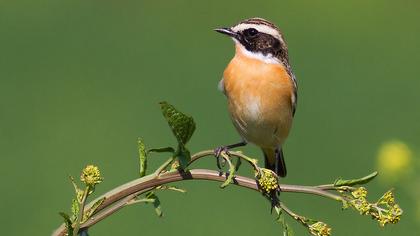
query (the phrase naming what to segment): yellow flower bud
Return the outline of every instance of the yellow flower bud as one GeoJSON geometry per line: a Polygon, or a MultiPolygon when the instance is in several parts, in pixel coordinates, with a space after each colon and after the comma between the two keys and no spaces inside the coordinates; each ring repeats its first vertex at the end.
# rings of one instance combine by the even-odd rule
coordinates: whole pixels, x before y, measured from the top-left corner
{"type": "Polygon", "coordinates": [[[101,176],[100,171],[98,167],[93,165],[89,165],[84,168],[80,177],[81,181],[87,185],[88,186],[93,187],[97,184],[101,183],[103,179],[101,176]]]}
{"type": "Polygon", "coordinates": [[[278,181],[276,176],[271,170],[263,168],[261,168],[260,175],[258,181],[260,187],[263,192],[269,193],[278,189],[279,185],[278,186],[278,181]]]}
{"type": "Polygon", "coordinates": [[[309,230],[312,235],[317,236],[330,236],[331,234],[331,228],[328,227],[328,225],[322,222],[317,222],[309,226],[309,230]]]}

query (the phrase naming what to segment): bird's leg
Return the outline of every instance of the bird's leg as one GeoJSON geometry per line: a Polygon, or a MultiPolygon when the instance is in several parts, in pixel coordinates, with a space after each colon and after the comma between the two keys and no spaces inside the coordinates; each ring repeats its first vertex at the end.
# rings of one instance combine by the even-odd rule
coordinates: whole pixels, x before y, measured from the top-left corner
{"type": "Polygon", "coordinates": [[[217,147],[218,148],[214,149],[214,154],[216,158],[216,163],[218,168],[221,169],[220,160],[220,154],[223,152],[227,153],[229,156],[229,152],[228,151],[233,148],[239,147],[247,145],[247,142],[245,141],[241,141],[241,142],[229,145],[217,147]]]}
{"type": "MultiPolygon", "coordinates": [[[[279,155],[281,154],[279,148],[276,148],[275,151],[275,170],[277,171],[279,167],[279,162],[280,160],[279,155]]],[[[279,201],[280,194],[281,190],[279,186],[277,190],[276,190],[274,195],[276,195],[276,200],[279,201]]],[[[281,179],[277,176],[277,181],[278,181],[281,179]]],[[[278,186],[280,185],[279,183],[278,186]]],[[[275,174],[277,175],[277,173],[275,174]]]]}
{"type": "Polygon", "coordinates": [[[239,147],[247,145],[247,142],[245,141],[241,141],[241,142],[229,145],[217,147],[214,151],[214,155],[217,157],[219,157],[222,152],[224,152],[228,153],[229,150],[233,148],[239,147]]]}
{"type": "Polygon", "coordinates": [[[279,199],[279,193],[276,193],[279,191],[275,191],[271,192],[268,196],[269,199],[271,204],[271,213],[272,213],[274,208],[279,205],[280,200],[279,199]]]}
{"type": "Polygon", "coordinates": [[[276,148],[275,151],[275,171],[273,172],[276,172],[276,175],[279,167],[279,162],[280,158],[279,157],[280,153],[278,148],[276,148]]]}

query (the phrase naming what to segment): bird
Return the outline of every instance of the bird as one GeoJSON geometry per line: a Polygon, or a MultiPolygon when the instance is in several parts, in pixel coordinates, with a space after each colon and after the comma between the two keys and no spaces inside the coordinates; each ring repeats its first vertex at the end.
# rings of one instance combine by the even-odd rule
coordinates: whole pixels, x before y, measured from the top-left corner
{"type": "Polygon", "coordinates": [[[219,83],[219,88],[227,98],[228,110],[234,126],[242,138],[241,142],[216,148],[215,155],[219,156],[221,152],[252,143],[261,148],[265,158],[265,168],[272,170],[280,177],[285,177],[287,173],[282,147],[291,129],[297,105],[297,81],[289,62],[288,49],[282,33],[276,25],[262,18],[255,17],[243,20],[231,27],[215,28],[216,32],[229,36],[234,41],[235,49],[235,54],[223,72],[223,77],[219,83]]]}

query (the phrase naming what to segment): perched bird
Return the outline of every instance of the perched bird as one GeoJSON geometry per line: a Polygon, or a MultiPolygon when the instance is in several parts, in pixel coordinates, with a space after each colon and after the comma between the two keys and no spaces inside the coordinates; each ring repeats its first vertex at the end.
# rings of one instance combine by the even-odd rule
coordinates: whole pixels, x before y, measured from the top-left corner
{"type": "Polygon", "coordinates": [[[226,151],[232,148],[246,145],[249,142],[259,146],[263,151],[265,158],[265,167],[274,171],[278,176],[285,177],[287,173],[283,155],[282,146],[290,131],[297,104],[297,82],[289,63],[287,46],[279,29],[273,23],[261,18],[251,18],[242,21],[231,27],[214,29],[216,31],[232,38],[235,44],[235,55],[224,71],[222,79],[219,84],[219,88],[227,97],[229,111],[234,125],[242,138],[242,142],[217,148],[215,150],[216,156],[220,155],[220,151],[226,151]]]}

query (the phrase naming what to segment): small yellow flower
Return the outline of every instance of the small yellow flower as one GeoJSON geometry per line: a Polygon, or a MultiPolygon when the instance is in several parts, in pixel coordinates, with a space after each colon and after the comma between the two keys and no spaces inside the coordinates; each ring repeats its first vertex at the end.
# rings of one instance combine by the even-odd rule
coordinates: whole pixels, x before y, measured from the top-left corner
{"type": "Polygon", "coordinates": [[[380,215],[374,215],[372,216],[378,220],[381,227],[384,227],[385,225],[390,223],[395,224],[399,222],[402,214],[403,212],[401,208],[396,204],[392,207],[392,208],[385,212],[380,215]]]}
{"type": "Polygon", "coordinates": [[[363,197],[361,198],[355,199],[350,201],[350,204],[362,215],[366,215],[370,213],[371,208],[371,204],[363,197]]]}
{"type": "Polygon", "coordinates": [[[269,193],[275,190],[279,187],[277,178],[275,174],[270,170],[269,169],[261,168],[260,175],[260,176],[258,180],[260,187],[264,192],[269,193]]]}
{"type": "Polygon", "coordinates": [[[378,221],[381,227],[384,227],[385,225],[390,223],[395,224],[399,222],[402,214],[403,214],[403,210],[399,207],[399,205],[395,203],[395,199],[392,190],[388,190],[375,204],[371,204],[372,207],[370,213],[371,216],[378,221]]]}
{"type": "Polygon", "coordinates": [[[392,191],[393,190],[390,190],[386,192],[378,201],[379,204],[384,204],[393,205],[395,204],[395,200],[394,195],[392,191]]]}
{"type": "Polygon", "coordinates": [[[367,196],[367,192],[366,188],[362,187],[360,187],[351,193],[354,198],[365,198],[367,196]]]}
{"type": "Polygon", "coordinates": [[[101,176],[100,171],[98,167],[93,165],[89,165],[84,168],[80,177],[81,181],[87,185],[88,186],[94,187],[97,184],[101,183],[103,179],[101,176]]]}
{"type": "Polygon", "coordinates": [[[331,228],[328,227],[328,225],[322,222],[317,222],[313,224],[308,226],[309,228],[310,233],[315,236],[330,236],[331,234],[331,228]]]}
{"type": "Polygon", "coordinates": [[[393,183],[399,181],[403,177],[410,173],[412,168],[413,155],[411,149],[404,143],[400,141],[392,141],[382,145],[382,146],[379,150],[377,160],[377,167],[380,174],[379,177],[383,180],[387,182],[387,184],[393,183]]]}

